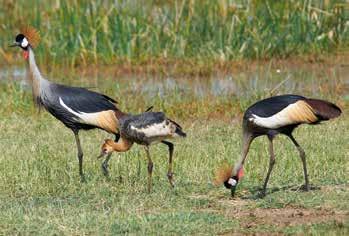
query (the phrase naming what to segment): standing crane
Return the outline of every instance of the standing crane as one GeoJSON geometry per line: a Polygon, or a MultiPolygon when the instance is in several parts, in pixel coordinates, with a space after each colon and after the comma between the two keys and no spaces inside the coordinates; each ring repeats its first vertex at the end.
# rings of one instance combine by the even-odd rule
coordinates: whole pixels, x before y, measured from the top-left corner
{"type": "MultiPolygon", "coordinates": [[[[98,128],[106,131],[115,135],[115,140],[119,140],[117,112],[120,112],[116,106],[116,101],[105,95],[82,88],[76,87],[71,87],[59,84],[53,83],[43,78],[37,66],[33,49],[40,43],[40,36],[37,30],[31,27],[27,27],[20,32],[15,38],[15,42],[12,46],[19,46],[23,51],[24,58],[28,60],[34,101],[39,107],[43,107],[57,119],[59,120],[74,133],[76,143],[78,152],[79,172],[82,181],[84,180],[83,167],[83,153],[80,142],[79,135],[79,130],[88,130],[98,128]]],[[[104,161],[102,167],[104,174],[108,175],[108,163],[109,157],[104,161]]]]}
{"type": "Polygon", "coordinates": [[[153,163],[150,156],[149,147],[151,145],[160,142],[168,146],[169,152],[169,166],[167,175],[169,182],[172,187],[174,186],[173,181],[172,162],[174,147],[173,143],[166,141],[166,139],[178,137],[186,137],[186,134],[182,130],[181,126],[172,120],[166,117],[164,113],[160,112],[145,112],[138,115],[134,115],[122,113],[118,113],[119,126],[120,132],[120,138],[117,143],[110,139],[106,139],[103,145],[102,145],[100,158],[107,154],[110,158],[110,154],[114,151],[119,152],[125,152],[129,150],[135,142],[136,144],[144,145],[148,161],[148,192],[151,192],[153,163]]]}
{"type": "Polygon", "coordinates": [[[264,197],[268,181],[275,162],[275,158],[273,146],[273,139],[278,134],[283,134],[289,137],[298,150],[303,165],[304,177],[305,181],[304,190],[308,192],[310,188],[307,171],[305,152],[292,135],[294,129],[301,124],[309,124],[314,125],[327,120],[338,117],[341,113],[341,109],[334,104],[323,100],[307,98],[296,95],[283,95],[272,97],[259,101],[248,108],[244,114],[243,119],[243,144],[242,157],[235,165],[234,169],[225,165],[216,171],[215,185],[223,183],[226,188],[231,189],[231,195],[234,196],[235,190],[238,183],[243,174],[243,166],[248,153],[251,142],[257,137],[265,135],[269,138],[269,148],[270,158],[268,171],[264,183],[262,193],[264,197]]]}

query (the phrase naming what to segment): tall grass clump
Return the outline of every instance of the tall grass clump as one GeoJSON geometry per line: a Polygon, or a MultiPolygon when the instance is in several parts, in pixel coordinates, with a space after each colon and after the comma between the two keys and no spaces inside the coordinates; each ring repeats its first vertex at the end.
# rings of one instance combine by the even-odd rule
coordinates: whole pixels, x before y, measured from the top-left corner
{"type": "Polygon", "coordinates": [[[162,1],[154,0],[80,1],[76,0],[68,1],[57,0],[40,2],[32,0],[21,0],[15,1],[3,0],[0,9],[0,32],[2,36],[0,40],[0,46],[1,62],[13,61],[7,46],[13,39],[21,25],[30,24],[40,29],[43,41],[37,52],[40,60],[74,65],[94,63],[136,62],[140,63],[153,58],[162,60],[171,59],[185,59],[222,61],[245,58],[254,58],[287,57],[291,55],[316,54],[341,49],[348,43],[348,7],[344,0],[313,1],[307,0],[270,1],[264,0],[238,1],[226,0],[213,1],[209,0],[166,0],[162,1]]]}

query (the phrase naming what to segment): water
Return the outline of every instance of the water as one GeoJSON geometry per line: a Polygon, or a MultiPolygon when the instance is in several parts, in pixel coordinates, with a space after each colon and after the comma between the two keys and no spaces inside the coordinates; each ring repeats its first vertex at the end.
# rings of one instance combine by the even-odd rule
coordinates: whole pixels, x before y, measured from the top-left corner
{"type": "MultiPolygon", "coordinates": [[[[247,96],[259,94],[270,94],[293,93],[319,97],[319,94],[327,93],[339,96],[349,97],[349,65],[342,64],[336,65],[331,65],[313,64],[310,66],[293,66],[284,65],[283,68],[273,68],[269,65],[258,65],[249,70],[242,71],[234,74],[230,73],[214,73],[210,76],[206,77],[195,76],[189,77],[174,77],[162,75],[136,74],[117,76],[114,70],[96,70],[87,72],[83,71],[52,71],[46,76],[49,80],[70,85],[86,87],[102,92],[113,87],[124,90],[132,94],[140,94],[146,97],[152,97],[156,96],[163,98],[173,94],[181,94],[181,96],[190,96],[199,99],[207,97],[238,96],[247,96]]],[[[4,83],[13,82],[19,82],[23,89],[29,89],[30,86],[26,77],[26,68],[24,67],[10,67],[0,68],[0,82],[4,83]]]]}

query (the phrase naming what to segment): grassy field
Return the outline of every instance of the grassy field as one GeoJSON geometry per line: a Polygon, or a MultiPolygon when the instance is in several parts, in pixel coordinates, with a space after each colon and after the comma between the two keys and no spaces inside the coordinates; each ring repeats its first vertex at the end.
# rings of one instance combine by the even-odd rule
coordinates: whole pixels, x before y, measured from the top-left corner
{"type": "Polygon", "coordinates": [[[176,188],[171,190],[166,178],[167,164],[167,147],[159,145],[153,147],[152,151],[155,168],[153,178],[154,184],[152,193],[147,195],[146,188],[147,178],[145,153],[141,147],[135,147],[128,153],[113,156],[110,168],[112,177],[108,181],[102,174],[100,169],[101,161],[96,159],[102,141],[107,135],[100,130],[82,134],[82,141],[85,152],[84,168],[87,175],[87,183],[80,183],[78,174],[76,152],[72,133],[46,114],[25,117],[15,114],[3,116],[0,122],[1,134],[0,149],[2,153],[0,160],[0,234],[34,234],[38,235],[57,234],[71,235],[132,233],[143,234],[222,234],[236,232],[245,233],[260,232],[305,233],[343,235],[348,234],[349,189],[348,184],[348,114],[344,114],[341,118],[325,125],[315,127],[303,126],[294,134],[307,152],[310,179],[312,184],[318,188],[306,193],[298,189],[303,183],[302,167],[296,149],[285,137],[279,137],[276,142],[277,162],[269,186],[268,195],[262,199],[258,199],[258,189],[262,184],[268,165],[267,141],[265,137],[255,141],[245,167],[246,175],[238,189],[237,198],[232,200],[229,196],[229,191],[212,185],[213,171],[223,160],[232,162],[240,156],[240,125],[236,122],[182,122],[188,135],[188,139],[176,141],[174,164],[176,188]]]}
{"type": "Polygon", "coordinates": [[[349,36],[348,5],[345,0],[303,1],[230,0],[106,1],[64,1],[4,0],[0,5],[0,169],[0,235],[43,235],[192,234],[284,234],[349,235],[349,229],[349,115],[348,48],[349,36]],[[30,86],[25,79],[25,65],[18,48],[8,48],[21,25],[31,24],[40,30],[43,42],[35,50],[39,66],[44,76],[53,81],[74,86],[80,86],[104,93],[116,99],[124,112],[139,113],[154,105],[154,111],[162,111],[182,125],[189,137],[175,141],[174,167],[176,187],[171,189],[166,177],[167,167],[167,147],[158,145],[151,148],[154,164],[153,193],[147,194],[147,173],[145,152],[142,147],[136,146],[126,153],[113,155],[110,165],[110,179],[104,178],[101,169],[101,160],[97,160],[101,143],[110,135],[98,130],[80,133],[85,156],[84,167],[87,179],[86,184],[79,181],[75,142],[72,133],[45,111],[38,112],[33,105],[30,86]],[[212,184],[214,170],[225,161],[232,164],[241,156],[241,121],[244,110],[257,100],[274,95],[290,93],[330,100],[343,108],[343,115],[337,119],[318,126],[303,126],[296,130],[295,137],[306,151],[309,175],[313,190],[307,193],[299,190],[304,181],[301,162],[296,149],[286,137],[278,137],[275,142],[276,162],[265,199],[258,197],[268,166],[268,147],[266,137],[255,140],[245,166],[245,176],[237,190],[237,197],[231,200],[229,191],[212,184]]]}
{"type": "Polygon", "coordinates": [[[71,71],[48,71],[47,77],[64,83],[91,87],[118,99],[123,110],[139,112],[154,104],[156,110],[166,111],[169,116],[182,124],[188,135],[186,139],[176,141],[174,164],[176,187],[171,189],[166,178],[167,164],[167,148],[161,145],[153,146],[151,150],[155,166],[153,191],[150,195],[146,193],[147,184],[146,157],[143,149],[137,145],[127,153],[113,155],[110,168],[111,178],[106,180],[100,169],[101,161],[96,159],[102,142],[109,135],[101,131],[82,132],[82,142],[85,154],[84,168],[87,176],[87,183],[80,183],[73,134],[44,111],[39,113],[33,108],[29,86],[19,80],[24,76],[16,68],[7,72],[8,80],[0,80],[1,117],[0,122],[0,234],[33,234],[37,235],[58,234],[72,235],[97,234],[218,234],[245,233],[292,233],[322,235],[347,235],[349,230],[348,214],[349,210],[348,159],[349,142],[348,95],[345,67],[319,64],[310,70],[307,64],[302,70],[300,66],[277,66],[281,71],[276,72],[274,66],[266,64],[250,71],[207,78],[180,78],[158,77],[153,74],[117,76],[107,70],[91,72],[71,71]],[[309,192],[298,190],[304,181],[301,163],[296,148],[284,137],[278,137],[275,144],[277,161],[268,189],[268,195],[262,199],[257,197],[268,167],[267,138],[257,139],[253,144],[245,168],[245,176],[238,188],[237,198],[231,199],[225,188],[212,186],[213,171],[224,161],[232,163],[240,157],[241,139],[240,122],[243,110],[256,100],[270,95],[288,92],[329,99],[337,103],[345,110],[340,118],[318,126],[301,126],[294,135],[306,150],[310,180],[316,189],[309,192]]]}

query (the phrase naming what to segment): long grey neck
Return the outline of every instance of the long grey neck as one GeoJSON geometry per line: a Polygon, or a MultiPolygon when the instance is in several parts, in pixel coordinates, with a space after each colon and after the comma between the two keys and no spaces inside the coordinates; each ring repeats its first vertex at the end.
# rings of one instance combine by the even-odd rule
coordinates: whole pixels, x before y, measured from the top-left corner
{"type": "Polygon", "coordinates": [[[43,78],[38,68],[35,60],[35,56],[34,52],[30,46],[28,47],[29,53],[29,63],[30,77],[32,85],[33,97],[35,103],[38,104],[39,102],[40,96],[43,88],[42,87],[46,85],[48,81],[43,78]]]}

